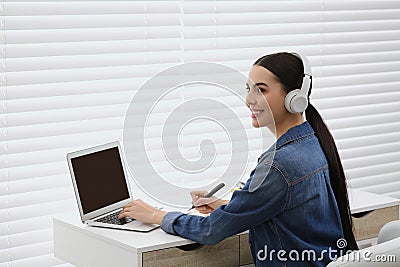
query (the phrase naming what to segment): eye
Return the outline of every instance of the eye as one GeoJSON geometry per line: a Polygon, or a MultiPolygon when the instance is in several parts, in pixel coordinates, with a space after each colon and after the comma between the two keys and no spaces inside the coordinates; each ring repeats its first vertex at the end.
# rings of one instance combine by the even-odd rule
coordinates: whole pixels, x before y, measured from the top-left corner
{"type": "MultiPolygon", "coordinates": [[[[254,85],[253,90],[257,90],[257,92],[262,94],[262,93],[266,92],[266,89],[261,88],[257,86],[255,86],[254,85]]],[[[248,87],[247,85],[245,89],[247,93],[249,93],[251,89],[250,89],[249,85],[248,87]]]]}
{"type": "Polygon", "coordinates": [[[262,88],[257,87],[257,92],[262,94],[263,93],[267,90],[262,88]]]}

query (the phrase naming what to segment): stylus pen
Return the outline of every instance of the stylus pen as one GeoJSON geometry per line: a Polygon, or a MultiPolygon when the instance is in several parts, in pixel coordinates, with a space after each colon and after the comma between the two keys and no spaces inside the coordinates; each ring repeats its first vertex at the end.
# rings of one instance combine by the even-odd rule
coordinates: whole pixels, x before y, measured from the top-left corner
{"type": "MultiPolygon", "coordinates": [[[[212,197],[215,193],[225,186],[225,184],[223,183],[221,183],[219,184],[215,187],[207,194],[203,197],[205,198],[209,198],[212,197]]],[[[195,205],[191,205],[193,206],[188,210],[194,209],[192,208],[195,208],[195,205]]]]}

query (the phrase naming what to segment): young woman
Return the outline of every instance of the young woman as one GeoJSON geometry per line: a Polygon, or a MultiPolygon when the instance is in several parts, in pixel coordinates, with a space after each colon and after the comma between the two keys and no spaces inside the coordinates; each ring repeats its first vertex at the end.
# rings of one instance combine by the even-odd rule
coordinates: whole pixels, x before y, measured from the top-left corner
{"type": "MultiPolygon", "coordinates": [[[[326,266],[343,246],[337,247],[337,240],[345,239],[347,243],[345,250],[356,250],[357,245],[353,234],[344,171],[333,138],[318,112],[311,103],[305,110],[306,122],[302,113],[295,113],[285,100],[286,96],[292,97],[295,89],[302,88],[305,72],[301,56],[289,53],[277,53],[261,57],[256,61],[250,71],[247,86],[248,93],[246,103],[251,111],[252,123],[254,127],[267,127],[276,135],[275,154],[271,160],[271,151],[267,150],[260,157],[257,165],[243,189],[234,192],[230,202],[213,198],[213,203],[203,197],[205,192],[192,192],[192,196],[199,212],[211,214],[207,217],[187,215],[179,212],[167,212],[158,210],[140,200],[136,200],[128,204],[120,215],[120,219],[127,216],[150,223],[158,223],[165,232],[182,236],[202,244],[214,244],[232,235],[248,230],[252,255],[256,266],[326,266]],[[251,190],[251,182],[254,178],[262,182],[255,190],[251,190]]],[[[305,99],[309,99],[312,84],[307,83],[305,99]]]]}

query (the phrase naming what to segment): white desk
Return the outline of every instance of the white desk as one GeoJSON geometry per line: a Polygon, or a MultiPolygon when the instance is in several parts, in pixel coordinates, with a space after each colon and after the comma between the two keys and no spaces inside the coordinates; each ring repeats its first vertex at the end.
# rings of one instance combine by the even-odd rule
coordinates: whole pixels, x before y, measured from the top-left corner
{"type": "Polygon", "coordinates": [[[174,266],[177,261],[189,266],[191,263],[203,261],[203,266],[207,266],[208,261],[219,262],[220,264],[213,266],[233,266],[246,265],[252,261],[249,249],[246,233],[228,238],[218,244],[211,246],[205,246],[199,249],[190,251],[184,251],[177,248],[178,246],[193,244],[194,242],[181,237],[167,234],[159,228],[147,233],[143,233],[128,231],[92,227],[82,224],[78,214],[69,214],[62,217],[54,218],[54,252],[55,256],[65,261],[78,266],[94,266],[105,267],[123,265],[128,265],[133,267],[140,266],[174,266]],[[241,244],[244,250],[240,251],[241,244]]]}
{"type": "MultiPolygon", "coordinates": [[[[174,266],[174,261],[179,260],[188,266],[197,261],[195,265],[199,267],[199,260],[205,259],[226,261],[226,265],[217,266],[236,266],[228,262],[238,262],[242,265],[248,264],[251,259],[247,242],[247,235],[242,235],[229,238],[216,245],[204,247],[198,250],[188,251],[177,250],[176,247],[193,243],[189,240],[164,233],[160,228],[148,233],[140,233],[118,230],[90,227],[82,224],[77,214],[54,219],[54,252],[55,256],[77,266],[95,267],[105,267],[122,265],[135,267],[140,266],[174,266]]],[[[400,200],[357,190],[350,190],[350,202],[352,214],[359,214],[364,212],[373,211],[356,219],[355,224],[356,231],[360,231],[362,240],[365,236],[377,235],[376,229],[387,220],[398,219],[400,200]],[[364,228],[369,225],[373,227],[366,230],[367,235],[362,235],[364,228]],[[392,212],[397,209],[397,213],[392,212]]]]}
{"type": "Polygon", "coordinates": [[[144,252],[179,246],[192,243],[192,241],[176,236],[166,234],[159,228],[147,233],[142,233],[127,231],[91,227],[83,225],[78,216],[70,216],[59,219],[54,218],[54,250],[55,256],[67,261],[77,266],[118,266],[120,263],[125,265],[129,262],[131,262],[130,266],[141,266],[142,262],[141,254],[144,252]]]}
{"type": "Polygon", "coordinates": [[[358,244],[360,248],[364,248],[376,244],[378,234],[383,225],[390,221],[397,220],[399,219],[399,211],[400,199],[385,196],[371,193],[355,189],[349,191],[349,197],[355,236],[358,244]]]}
{"type": "Polygon", "coordinates": [[[400,199],[390,197],[367,192],[357,189],[350,189],[349,192],[350,208],[352,214],[384,208],[395,206],[400,206],[400,199]]]}

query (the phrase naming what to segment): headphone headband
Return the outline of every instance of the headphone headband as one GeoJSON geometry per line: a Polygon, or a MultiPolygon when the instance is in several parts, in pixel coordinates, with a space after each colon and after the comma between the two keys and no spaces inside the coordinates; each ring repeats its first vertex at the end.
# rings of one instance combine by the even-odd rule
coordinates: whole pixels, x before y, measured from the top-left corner
{"type": "Polygon", "coordinates": [[[304,74],[307,75],[312,76],[311,73],[311,67],[309,62],[307,58],[306,57],[302,57],[299,53],[295,52],[292,52],[290,53],[297,57],[302,61],[304,68],[304,74]]]}
{"type": "Polygon", "coordinates": [[[290,53],[297,57],[302,61],[304,70],[303,77],[302,85],[299,93],[300,95],[308,97],[308,91],[310,90],[312,77],[311,68],[311,66],[307,58],[308,57],[304,57],[300,54],[296,52],[294,52],[290,53]]]}

